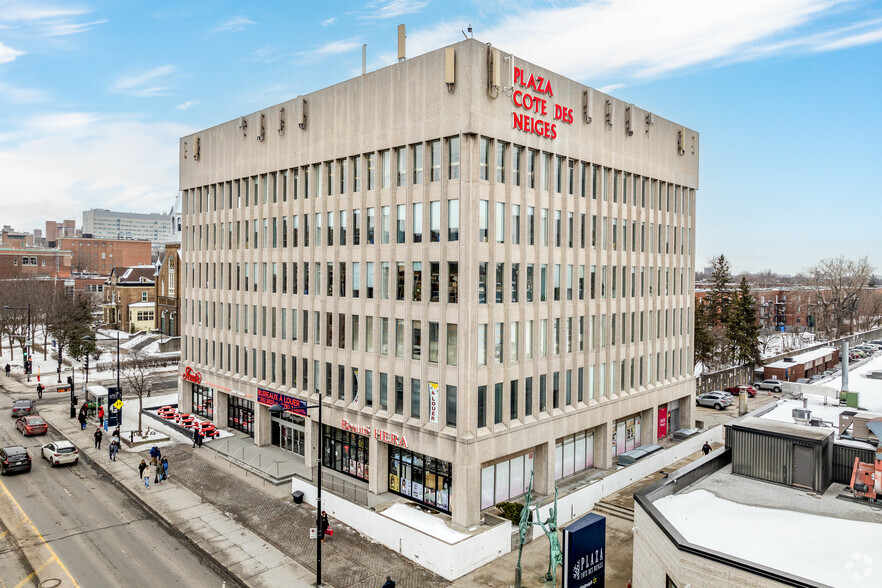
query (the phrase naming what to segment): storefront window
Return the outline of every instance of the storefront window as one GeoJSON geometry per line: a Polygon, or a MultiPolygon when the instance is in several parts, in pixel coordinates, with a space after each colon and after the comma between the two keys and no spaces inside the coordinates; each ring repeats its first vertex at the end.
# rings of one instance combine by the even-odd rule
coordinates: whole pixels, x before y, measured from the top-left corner
{"type": "Polygon", "coordinates": [[[271,420],[271,426],[272,444],[283,449],[300,455],[304,455],[305,424],[305,419],[301,416],[293,414],[289,412],[285,412],[277,416],[274,414],[271,420]]]}
{"type": "Polygon", "coordinates": [[[530,482],[533,471],[533,453],[531,452],[482,468],[481,475],[481,510],[486,509],[499,502],[511,499],[515,499],[525,494],[530,482]]]}
{"type": "Polygon", "coordinates": [[[213,419],[214,412],[213,407],[213,389],[196,384],[192,385],[192,413],[205,417],[209,419],[213,419]]]}
{"type": "Polygon", "coordinates": [[[228,421],[227,426],[245,433],[252,437],[254,436],[254,432],[253,428],[254,422],[254,402],[231,395],[228,402],[228,421]]]}
{"type": "Polygon", "coordinates": [[[324,452],[322,465],[364,481],[369,481],[369,454],[368,449],[369,441],[367,437],[325,425],[323,431],[323,446],[324,452]]]}
{"type": "Polygon", "coordinates": [[[389,450],[389,479],[388,490],[445,512],[450,512],[449,500],[452,481],[451,477],[452,467],[450,463],[401,448],[390,445],[389,450]]]}

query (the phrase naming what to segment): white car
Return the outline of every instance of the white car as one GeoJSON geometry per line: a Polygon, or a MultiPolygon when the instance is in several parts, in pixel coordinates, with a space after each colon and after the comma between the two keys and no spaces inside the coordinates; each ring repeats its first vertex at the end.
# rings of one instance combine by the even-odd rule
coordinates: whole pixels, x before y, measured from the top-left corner
{"type": "Polygon", "coordinates": [[[42,455],[50,464],[53,467],[60,464],[69,463],[78,464],[79,453],[76,447],[69,441],[63,440],[50,443],[43,446],[41,450],[42,455]]]}

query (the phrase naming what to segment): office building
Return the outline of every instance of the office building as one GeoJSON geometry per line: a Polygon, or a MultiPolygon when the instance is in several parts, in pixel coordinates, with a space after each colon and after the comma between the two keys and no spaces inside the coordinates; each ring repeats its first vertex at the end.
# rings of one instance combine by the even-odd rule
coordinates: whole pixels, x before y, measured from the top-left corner
{"type": "Polygon", "coordinates": [[[396,494],[451,515],[453,523],[467,528],[480,522],[482,509],[523,494],[533,472],[536,492],[549,494],[559,480],[614,465],[615,455],[693,424],[692,332],[695,196],[698,185],[698,133],[471,39],[181,138],[180,186],[183,196],[183,300],[182,409],[251,434],[258,445],[277,444],[314,466],[319,434],[324,436],[323,465],[363,492],[396,494]],[[322,398],[325,428],[320,432],[315,411],[270,416],[269,406],[317,402],[322,398]]]}
{"type": "Polygon", "coordinates": [[[91,209],[83,212],[83,225],[82,234],[102,239],[140,239],[160,243],[175,240],[176,230],[175,215],[171,213],[142,213],[111,211],[104,209],[91,209]]]}

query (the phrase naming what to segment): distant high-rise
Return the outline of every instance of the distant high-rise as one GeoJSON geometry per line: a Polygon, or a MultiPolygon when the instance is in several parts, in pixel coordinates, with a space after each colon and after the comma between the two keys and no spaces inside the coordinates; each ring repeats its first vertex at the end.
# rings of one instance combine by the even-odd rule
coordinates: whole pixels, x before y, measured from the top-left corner
{"type": "Polygon", "coordinates": [[[91,209],[83,212],[83,234],[90,235],[95,238],[110,239],[146,239],[156,243],[162,243],[170,241],[179,240],[178,222],[179,216],[172,213],[142,213],[111,211],[104,209],[91,209]]]}

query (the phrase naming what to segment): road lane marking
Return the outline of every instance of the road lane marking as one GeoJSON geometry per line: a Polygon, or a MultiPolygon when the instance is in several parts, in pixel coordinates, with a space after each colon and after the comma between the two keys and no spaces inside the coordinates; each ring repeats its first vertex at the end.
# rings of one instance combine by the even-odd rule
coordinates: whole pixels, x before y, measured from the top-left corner
{"type": "Polygon", "coordinates": [[[49,551],[62,570],[68,577],[75,587],[78,587],[79,585],[70,573],[49,544],[45,540],[42,535],[15,499],[1,479],[0,482],[0,487],[2,487],[3,492],[11,501],[24,517],[24,519],[29,525],[40,541],[49,551]]]}
{"type": "Polygon", "coordinates": [[[21,588],[26,585],[27,585],[32,577],[37,577],[40,572],[48,565],[54,562],[61,563],[55,555],[53,555],[42,564],[35,569],[26,577],[13,588],[21,588]]]}

